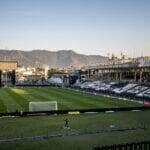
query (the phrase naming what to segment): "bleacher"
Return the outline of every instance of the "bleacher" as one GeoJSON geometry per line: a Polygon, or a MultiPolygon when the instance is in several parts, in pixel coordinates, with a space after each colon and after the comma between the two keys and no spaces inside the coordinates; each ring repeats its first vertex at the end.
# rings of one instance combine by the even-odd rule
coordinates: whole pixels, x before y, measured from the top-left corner
{"type": "Polygon", "coordinates": [[[148,89],[144,91],[137,94],[136,96],[139,97],[145,97],[150,98],[150,88],[148,88],[148,89]]]}
{"type": "Polygon", "coordinates": [[[142,86],[136,86],[133,88],[128,90],[127,93],[132,94],[138,94],[148,89],[148,87],[142,86]]]}
{"type": "Polygon", "coordinates": [[[104,93],[109,95],[109,94],[121,97],[125,97],[131,99],[137,100],[139,101],[143,101],[143,99],[147,101],[150,101],[150,87],[148,86],[136,84],[135,83],[113,82],[95,81],[84,81],[83,83],[79,83],[74,85],[73,88],[78,88],[80,90],[90,92],[98,93],[98,94],[102,93],[102,94],[104,93]]]}

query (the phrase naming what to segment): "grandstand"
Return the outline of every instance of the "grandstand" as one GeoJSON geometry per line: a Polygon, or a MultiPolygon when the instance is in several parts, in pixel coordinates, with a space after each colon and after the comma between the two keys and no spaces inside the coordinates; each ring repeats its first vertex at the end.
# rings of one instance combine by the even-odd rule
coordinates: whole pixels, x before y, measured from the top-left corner
{"type": "Polygon", "coordinates": [[[111,68],[105,66],[101,67],[99,71],[95,68],[98,73],[93,72],[93,68],[85,71],[86,75],[84,80],[80,80],[80,76],[76,75],[77,78],[73,78],[73,74],[70,78],[67,74],[51,73],[46,81],[50,81],[46,88],[41,84],[29,84],[22,86],[10,88],[2,88],[0,91],[0,120],[1,122],[0,127],[1,131],[0,136],[0,145],[1,149],[20,149],[22,148],[21,144],[24,144],[24,149],[37,149],[42,145],[43,150],[44,149],[91,149],[97,145],[106,144],[116,144],[116,138],[118,143],[131,142],[135,142],[149,139],[150,131],[149,125],[150,123],[149,114],[150,98],[149,71],[149,67],[148,65],[126,64],[117,66],[116,64],[111,68]],[[69,124],[67,128],[64,128],[64,120],[68,120],[69,124]],[[77,80],[77,82],[68,82],[69,78],[77,80]],[[67,83],[73,83],[69,86],[64,84],[64,80],[67,80],[67,83]],[[139,71],[145,68],[140,77],[139,71]]]}
{"type": "Polygon", "coordinates": [[[111,62],[110,60],[110,64],[102,65],[94,67],[89,67],[85,68],[85,71],[80,71],[80,73],[83,73],[80,76],[83,76],[83,74],[86,76],[86,79],[95,79],[111,81],[113,80],[116,81],[126,81],[144,83],[142,82],[146,83],[150,82],[150,57],[140,57],[142,58],[132,59],[128,62],[118,62],[118,60],[111,62]]]}
{"type": "Polygon", "coordinates": [[[113,96],[123,97],[134,100],[143,102],[144,101],[150,102],[150,87],[148,86],[143,85],[139,84],[132,83],[116,82],[94,81],[84,81],[86,82],[75,84],[72,87],[72,88],[79,89],[83,91],[85,91],[100,94],[112,95],[113,96]]]}
{"type": "Polygon", "coordinates": [[[95,67],[88,67],[81,71],[79,71],[79,75],[80,83],[75,84],[71,87],[76,88],[86,91],[95,92],[99,94],[104,94],[116,96],[126,98],[143,102],[146,101],[146,102],[150,102],[150,57],[142,57],[140,58],[132,59],[129,61],[125,62],[122,60],[118,61],[118,60],[119,59],[111,61],[110,59],[110,64],[97,66],[95,67]],[[82,78],[83,74],[85,78],[83,81],[82,78]]]}

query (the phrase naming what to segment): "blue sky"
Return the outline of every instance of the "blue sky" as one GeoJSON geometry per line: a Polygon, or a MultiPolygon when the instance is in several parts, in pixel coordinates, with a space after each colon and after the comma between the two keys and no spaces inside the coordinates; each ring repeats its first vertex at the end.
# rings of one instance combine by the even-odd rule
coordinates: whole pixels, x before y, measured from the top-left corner
{"type": "Polygon", "coordinates": [[[122,52],[131,56],[138,56],[142,54],[145,55],[150,55],[150,0],[0,0],[0,48],[19,49],[31,50],[32,49],[46,49],[53,50],[68,49],[72,49],[79,53],[88,54],[97,54],[106,55],[109,53],[114,53],[118,54],[122,52]]]}

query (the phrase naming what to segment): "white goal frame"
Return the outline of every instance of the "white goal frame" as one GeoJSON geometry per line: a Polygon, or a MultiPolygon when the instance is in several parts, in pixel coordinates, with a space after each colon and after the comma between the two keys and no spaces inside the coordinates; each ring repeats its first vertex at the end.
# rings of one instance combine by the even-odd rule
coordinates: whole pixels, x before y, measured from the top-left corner
{"type": "Polygon", "coordinates": [[[37,101],[31,101],[33,102],[29,102],[29,112],[44,111],[49,111],[58,110],[58,108],[57,101],[41,101],[35,102],[37,101]]]}

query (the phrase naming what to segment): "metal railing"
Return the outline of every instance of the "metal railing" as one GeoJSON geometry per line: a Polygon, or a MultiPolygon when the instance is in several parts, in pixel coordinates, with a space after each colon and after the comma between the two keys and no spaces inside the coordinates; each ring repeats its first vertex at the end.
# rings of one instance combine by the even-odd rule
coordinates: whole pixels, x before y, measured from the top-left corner
{"type": "Polygon", "coordinates": [[[94,147],[94,150],[150,150],[150,141],[142,141],[140,142],[136,142],[128,143],[118,144],[110,145],[102,146],[98,146],[94,147]]]}

